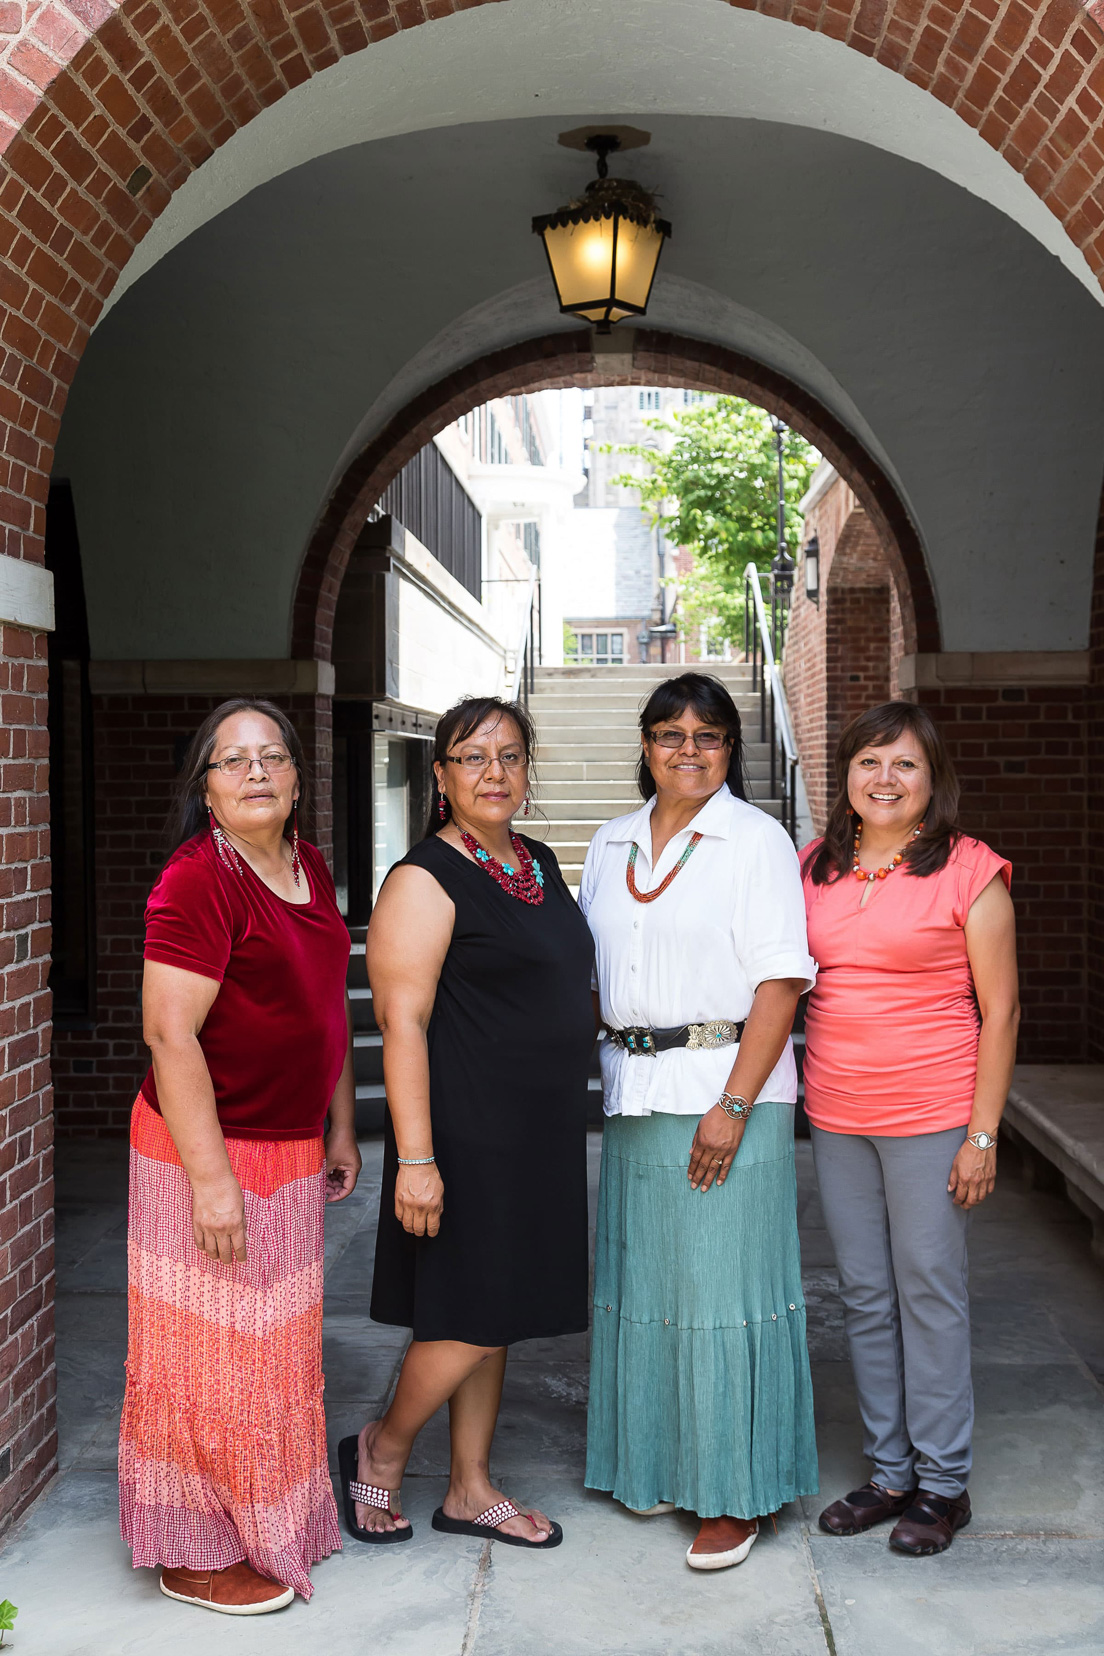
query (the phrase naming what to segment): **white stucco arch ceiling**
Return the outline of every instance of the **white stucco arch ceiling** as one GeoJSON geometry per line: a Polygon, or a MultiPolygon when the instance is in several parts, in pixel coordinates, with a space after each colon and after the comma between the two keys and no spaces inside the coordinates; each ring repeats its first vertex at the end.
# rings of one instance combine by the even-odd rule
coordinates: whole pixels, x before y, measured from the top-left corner
{"type": "MultiPolygon", "coordinates": [[[[565,123],[622,116],[646,125],[648,117],[669,114],[752,118],[851,137],[929,168],[995,207],[1032,236],[1103,304],[1104,293],[1061,225],[1019,175],[955,114],[905,79],[830,37],[715,0],[606,0],[597,12],[591,0],[511,0],[501,5],[482,5],[403,32],[347,58],[290,92],[232,137],[180,188],[126,265],[107,303],[107,309],[174,247],[249,192],[282,173],[343,147],[422,130],[536,116],[562,116],[565,123]]],[[[552,149],[544,175],[533,179],[532,211],[555,206],[563,189],[581,178],[580,156],[552,149]]],[[[635,154],[632,175],[649,178],[646,151],[635,154]]],[[[678,232],[678,199],[663,203],[678,232]]]]}

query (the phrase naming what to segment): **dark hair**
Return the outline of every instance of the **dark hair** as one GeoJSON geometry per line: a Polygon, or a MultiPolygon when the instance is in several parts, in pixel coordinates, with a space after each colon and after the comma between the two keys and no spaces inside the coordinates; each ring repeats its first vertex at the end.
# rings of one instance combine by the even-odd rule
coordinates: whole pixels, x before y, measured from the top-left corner
{"type": "MultiPolygon", "coordinates": [[[[731,792],[739,799],[747,799],[740,714],[728,690],[717,678],[694,672],[688,672],[662,681],[651,694],[639,717],[640,731],[647,735],[664,721],[678,718],[689,708],[704,722],[721,727],[731,743],[726,781],[731,792]]],[[[637,767],[637,783],[644,800],[650,799],[656,792],[656,784],[642,751],[637,767]]]]}
{"type": "Polygon", "coordinates": [[[820,846],[805,858],[804,869],[814,885],[824,885],[850,873],[853,865],[853,845],[856,817],[849,804],[848,777],[851,760],[864,748],[886,746],[907,733],[914,736],[923,749],[931,771],[932,793],[924,814],[924,831],[905,849],[902,871],[921,878],[943,869],[961,832],[958,821],[960,785],[939,729],[924,708],[899,700],[874,707],[855,718],[841,734],[834,757],[837,792],[820,846]]]}
{"type": "MultiPolygon", "coordinates": [[[[517,702],[505,700],[496,696],[464,698],[444,713],[436,725],[433,755],[434,762],[444,765],[452,747],[468,738],[491,716],[497,715],[496,723],[505,718],[510,719],[518,729],[524,749],[527,764],[531,764],[536,745],[535,729],[528,711],[517,702]]],[[[433,837],[451,820],[451,806],[445,797],[445,816],[440,817],[438,796],[435,790],[430,803],[428,819],[423,838],[433,837]]]]}
{"type": "Polygon", "coordinates": [[[204,797],[207,787],[207,770],[221,723],[239,713],[254,712],[271,719],[278,727],[283,741],[295,764],[299,782],[298,808],[305,814],[309,806],[310,786],[301,741],[288,715],[269,700],[241,696],[228,699],[210,713],[190,741],[176,782],[166,835],[170,852],[201,831],[209,830],[208,810],[204,797]]]}

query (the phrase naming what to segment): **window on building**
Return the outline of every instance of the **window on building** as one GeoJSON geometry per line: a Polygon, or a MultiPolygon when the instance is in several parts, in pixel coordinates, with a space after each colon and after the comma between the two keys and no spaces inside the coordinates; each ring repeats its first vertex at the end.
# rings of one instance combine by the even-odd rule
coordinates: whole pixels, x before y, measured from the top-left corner
{"type": "Polygon", "coordinates": [[[684,406],[689,406],[702,403],[704,400],[704,393],[698,391],[684,390],[682,394],[682,398],[684,406]]]}
{"type": "Polygon", "coordinates": [[[638,406],[641,411],[658,411],[660,407],[660,393],[658,389],[643,389],[638,392],[638,406]]]}
{"type": "Polygon", "coordinates": [[[539,524],[530,521],[523,524],[523,544],[525,553],[536,568],[540,569],[541,546],[539,524]]]}
{"type": "Polygon", "coordinates": [[[568,622],[568,642],[565,648],[565,660],[572,664],[601,666],[605,665],[614,666],[623,665],[625,633],[621,630],[598,631],[579,630],[575,623],[568,622]]]}

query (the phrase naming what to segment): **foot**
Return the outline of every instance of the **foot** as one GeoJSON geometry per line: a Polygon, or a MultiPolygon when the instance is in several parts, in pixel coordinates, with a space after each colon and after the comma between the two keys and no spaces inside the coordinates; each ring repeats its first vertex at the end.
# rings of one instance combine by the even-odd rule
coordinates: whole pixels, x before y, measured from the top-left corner
{"type": "MultiPolygon", "coordinates": [[[[446,1517],[467,1522],[473,1522],[495,1505],[507,1499],[503,1493],[492,1486],[488,1481],[472,1487],[451,1484],[441,1507],[446,1517]]],[[[527,1509],[522,1506],[518,1515],[507,1519],[495,1527],[501,1532],[539,1543],[544,1541],[552,1534],[552,1524],[546,1515],[536,1509],[527,1509]]]]}
{"type": "Polygon", "coordinates": [[[357,1523],[371,1532],[387,1532],[410,1528],[409,1520],[401,1513],[400,1489],[407,1457],[388,1452],[385,1441],[381,1441],[381,1422],[370,1422],[362,1429],[358,1439],[358,1481],[388,1490],[391,1495],[391,1512],[357,1502],[355,1508],[357,1523]]]}
{"type": "Polygon", "coordinates": [[[938,1496],[921,1488],[914,1492],[901,1518],[889,1536],[889,1545],[895,1550],[913,1556],[925,1556],[941,1553],[951,1545],[955,1533],[971,1521],[971,1508],[968,1492],[964,1491],[954,1499],[938,1496]]]}
{"type": "Polygon", "coordinates": [[[890,1518],[898,1518],[915,1498],[916,1489],[900,1493],[892,1492],[873,1482],[868,1483],[829,1505],[820,1515],[819,1526],[823,1532],[843,1536],[856,1535],[890,1518]]]}
{"type": "Polygon", "coordinates": [[[727,1568],[743,1562],[759,1534],[759,1521],[724,1516],[702,1520],[697,1537],[686,1555],[688,1564],[695,1569],[706,1570],[727,1568]]]}
{"type": "Polygon", "coordinates": [[[164,1568],[160,1580],[160,1592],[172,1598],[230,1615],[258,1615],[278,1610],[291,1603],[295,1591],[260,1574],[244,1561],[220,1570],[204,1571],[164,1568]]]}

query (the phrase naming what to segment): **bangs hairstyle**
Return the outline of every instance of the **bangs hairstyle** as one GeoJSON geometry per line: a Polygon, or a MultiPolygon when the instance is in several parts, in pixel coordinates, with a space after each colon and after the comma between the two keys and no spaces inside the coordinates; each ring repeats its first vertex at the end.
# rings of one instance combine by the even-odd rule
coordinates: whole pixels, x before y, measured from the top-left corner
{"type": "Polygon", "coordinates": [[[265,716],[278,727],[280,740],[291,756],[298,775],[300,813],[307,814],[310,801],[310,785],[300,738],[288,715],[271,701],[247,697],[235,697],[224,702],[207,716],[188,745],[176,784],[166,832],[169,853],[200,832],[209,831],[208,811],[204,796],[207,790],[208,765],[215,747],[219,727],[223,721],[240,713],[252,712],[265,716]]]}
{"type": "MultiPolygon", "coordinates": [[[[652,693],[640,715],[639,724],[642,734],[648,735],[668,721],[679,718],[689,709],[703,722],[722,729],[730,741],[727,785],[735,797],[745,801],[747,796],[740,714],[729,692],[721,682],[711,676],[690,672],[662,681],[652,693]]],[[[642,750],[637,767],[637,785],[642,796],[646,801],[656,795],[656,784],[642,750]]]]}
{"type": "Polygon", "coordinates": [[[958,820],[960,785],[939,729],[924,708],[905,702],[891,702],[871,709],[858,716],[842,733],[834,757],[837,791],[821,845],[805,859],[803,870],[815,885],[824,885],[851,873],[854,858],[853,843],[856,818],[849,809],[848,775],[851,762],[861,750],[891,745],[907,734],[915,738],[927,758],[931,775],[931,797],[924,813],[924,831],[909,844],[903,855],[902,871],[921,878],[943,869],[961,832],[958,820]]]}
{"type": "MultiPolygon", "coordinates": [[[[444,713],[436,725],[433,756],[434,762],[444,766],[453,747],[469,738],[488,719],[494,717],[497,725],[505,718],[515,724],[523,747],[527,766],[531,765],[536,745],[534,725],[528,711],[516,702],[510,702],[495,696],[465,698],[444,713]]],[[[439,815],[437,794],[434,789],[423,839],[435,836],[451,819],[451,807],[446,796],[444,800],[445,814],[443,820],[439,815]]]]}

